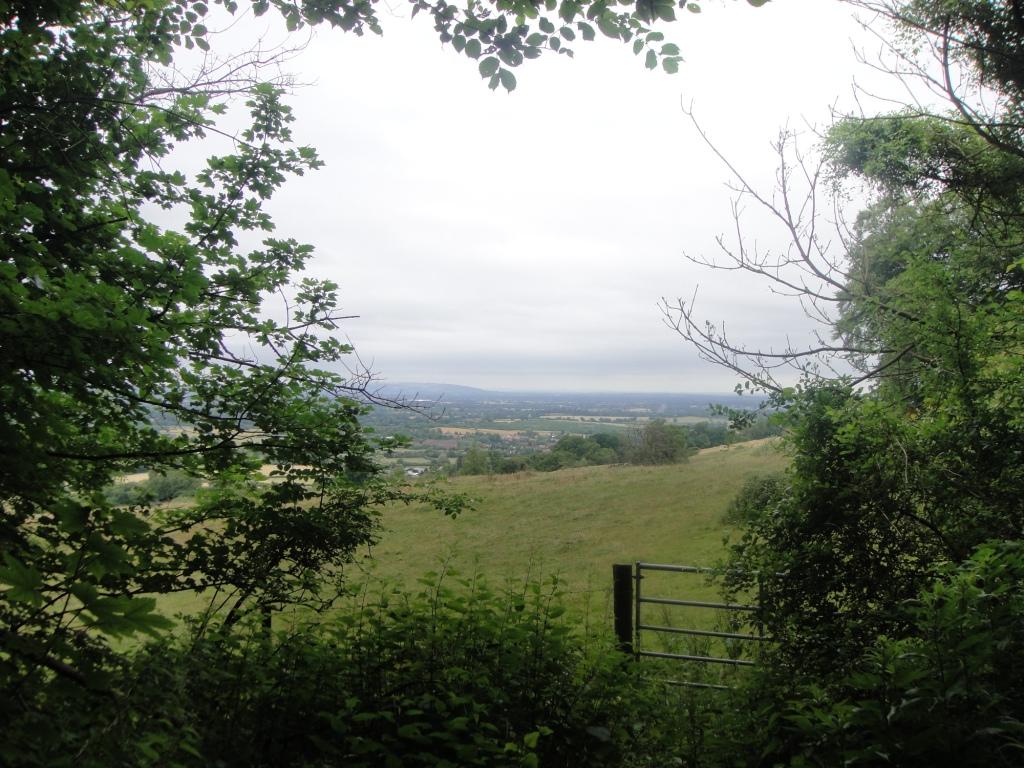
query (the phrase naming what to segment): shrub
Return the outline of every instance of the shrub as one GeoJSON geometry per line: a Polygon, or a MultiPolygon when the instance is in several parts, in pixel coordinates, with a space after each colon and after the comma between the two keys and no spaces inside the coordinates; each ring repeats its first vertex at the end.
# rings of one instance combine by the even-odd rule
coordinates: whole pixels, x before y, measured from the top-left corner
{"type": "Polygon", "coordinates": [[[631,441],[627,455],[630,463],[646,465],[669,464],[684,461],[692,451],[688,446],[687,431],[683,428],[666,423],[663,419],[655,419],[648,423],[641,429],[631,431],[630,437],[631,441]]]}
{"type": "Polygon", "coordinates": [[[755,476],[747,479],[741,489],[729,504],[724,517],[726,523],[735,525],[748,523],[756,519],[766,512],[786,494],[788,486],[784,476],[777,474],[755,476]]]}
{"type": "Polygon", "coordinates": [[[104,494],[110,503],[123,506],[154,502],[158,503],[193,494],[200,486],[200,480],[181,471],[172,470],[159,474],[151,474],[147,480],[139,483],[130,483],[113,485],[105,489],[104,494]]]}
{"type": "Polygon", "coordinates": [[[231,766],[467,766],[672,765],[680,741],[673,698],[644,678],[642,666],[593,638],[580,637],[565,619],[554,583],[495,593],[480,579],[465,580],[458,589],[449,588],[447,579],[431,576],[418,595],[385,592],[375,599],[360,595],[360,606],[309,627],[279,633],[272,643],[257,629],[225,635],[198,633],[188,640],[165,639],[138,652],[116,702],[98,697],[86,706],[87,692],[50,700],[50,721],[70,723],[58,744],[33,743],[37,764],[231,766]]]}
{"type": "Polygon", "coordinates": [[[1024,677],[1019,660],[1024,657],[1024,546],[1019,542],[992,542],[979,547],[971,559],[934,582],[906,612],[913,631],[898,639],[881,637],[864,655],[858,669],[829,690],[822,686],[806,688],[802,697],[790,703],[785,719],[803,758],[817,765],[876,765],[883,761],[902,766],[1018,766],[1024,756],[1024,677]]]}

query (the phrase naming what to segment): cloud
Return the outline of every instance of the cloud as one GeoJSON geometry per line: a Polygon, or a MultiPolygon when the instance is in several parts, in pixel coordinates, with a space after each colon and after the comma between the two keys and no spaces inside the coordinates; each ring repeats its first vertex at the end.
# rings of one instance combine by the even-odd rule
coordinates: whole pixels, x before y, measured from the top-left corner
{"type": "MultiPolygon", "coordinates": [[[[689,15],[665,31],[682,47],[686,61],[678,77],[647,72],[625,47],[607,42],[578,46],[576,61],[549,55],[522,68],[516,93],[489,92],[471,62],[439,46],[429,24],[388,18],[383,39],[355,38],[319,29],[307,51],[291,63],[300,80],[316,80],[293,95],[297,140],[315,145],[327,165],[321,172],[290,181],[270,205],[281,233],[317,245],[311,272],[339,282],[346,311],[360,315],[345,328],[362,355],[388,380],[439,381],[511,389],[560,388],[578,390],[648,389],[686,391],[731,388],[736,376],[705,364],[665,327],[657,307],[660,297],[690,297],[698,283],[701,310],[753,344],[774,344],[809,331],[800,311],[770,295],[758,281],[697,269],[681,253],[715,253],[715,235],[732,230],[727,171],[700,141],[679,106],[692,100],[716,141],[761,186],[775,184],[770,142],[786,121],[827,121],[829,105],[848,90],[856,60],[846,40],[857,32],[840,4],[795,0],[755,9],[742,5],[708,6],[700,17],[689,15]]],[[[754,216],[751,234],[762,246],[785,248],[785,234],[754,216]]]]}

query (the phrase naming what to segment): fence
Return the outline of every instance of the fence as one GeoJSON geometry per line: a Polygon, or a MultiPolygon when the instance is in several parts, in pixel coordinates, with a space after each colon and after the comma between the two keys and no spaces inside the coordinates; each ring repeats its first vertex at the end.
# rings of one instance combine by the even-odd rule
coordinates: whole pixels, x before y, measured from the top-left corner
{"type": "MultiPolygon", "coordinates": [[[[613,595],[615,631],[620,649],[637,657],[647,657],[712,665],[727,665],[733,667],[749,667],[757,665],[754,660],[739,658],[739,654],[718,655],[647,650],[643,646],[643,633],[715,639],[734,644],[761,643],[767,639],[764,634],[759,605],[717,602],[646,595],[643,589],[644,572],[654,572],[703,575],[720,573],[714,569],[692,566],[637,562],[633,564],[617,564],[613,566],[613,595]],[[751,632],[717,630],[697,627],[683,627],[652,623],[645,620],[644,606],[654,605],[668,607],[723,611],[750,618],[733,622],[740,626],[751,626],[755,630],[751,632]]],[[[674,684],[697,687],[722,689],[728,686],[690,680],[671,680],[674,684]]]]}

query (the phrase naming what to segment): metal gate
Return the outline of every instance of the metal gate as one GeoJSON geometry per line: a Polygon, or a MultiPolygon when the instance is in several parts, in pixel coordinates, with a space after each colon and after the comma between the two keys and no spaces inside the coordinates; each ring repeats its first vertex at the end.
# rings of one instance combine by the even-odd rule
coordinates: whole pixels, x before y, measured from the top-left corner
{"type": "MultiPolygon", "coordinates": [[[[757,662],[750,658],[742,658],[742,646],[753,647],[767,639],[764,634],[759,605],[717,602],[647,594],[643,584],[646,572],[705,575],[720,574],[719,570],[704,567],[637,562],[633,565],[619,564],[613,566],[613,591],[615,631],[620,649],[637,657],[647,657],[710,665],[727,665],[735,668],[756,666],[757,662]],[[648,618],[651,606],[661,606],[664,610],[679,608],[720,611],[736,617],[732,622],[738,626],[732,631],[690,626],[677,626],[671,622],[658,623],[648,618]],[[645,647],[644,640],[650,636],[660,635],[695,638],[708,638],[727,643],[734,652],[728,655],[709,653],[704,654],[651,650],[645,647]]],[[[705,688],[725,689],[730,686],[684,679],[667,681],[674,684],[705,688]]]]}

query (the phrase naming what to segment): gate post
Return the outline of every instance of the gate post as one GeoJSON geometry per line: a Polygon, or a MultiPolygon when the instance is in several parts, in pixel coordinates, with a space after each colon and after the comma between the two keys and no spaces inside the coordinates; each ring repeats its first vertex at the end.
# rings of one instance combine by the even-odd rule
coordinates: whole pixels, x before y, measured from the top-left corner
{"type": "Polygon", "coordinates": [[[633,654],[633,628],[632,623],[633,611],[632,566],[628,564],[613,564],[613,600],[614,628],[619,650],[629,654],[633,654]]]}

